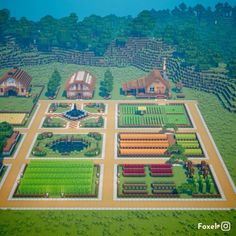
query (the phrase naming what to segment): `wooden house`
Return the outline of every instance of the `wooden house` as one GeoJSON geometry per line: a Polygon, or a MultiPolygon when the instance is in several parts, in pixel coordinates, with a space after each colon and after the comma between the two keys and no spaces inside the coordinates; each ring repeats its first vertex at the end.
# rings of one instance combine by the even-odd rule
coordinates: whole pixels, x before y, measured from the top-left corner
{"type": "Polygon", "coordinates": [[[30,75],[29,75],[24,71],[23,70],[18,68],[15,68],[5,73],[0,79],[0,96],[27,96],[28,92],[30,88],[30,84],[32,79],[30,75]]]}
{"type": "Polygon", "coordinates": [[[67,98],[75,98],[88,99],[92,98],[95,90],[95,86],[96,80],[95,76],[90,73],[91,72],[85,71],[79,71],[75,73],[68,79],[68,80],[66,84],[66,89],[65,87],[67,98]]]}
{"type": "Polygon", "coordinates": [[[159,70],[153,70],[150,74],[143,78],[125,83],[122,86],[122,90],[125,96],[126,95],[133,95],[137,97],[138,98],[165,98],[169,97],[170,84],[169,81],[164,79],[161,74],[159,70]]]}

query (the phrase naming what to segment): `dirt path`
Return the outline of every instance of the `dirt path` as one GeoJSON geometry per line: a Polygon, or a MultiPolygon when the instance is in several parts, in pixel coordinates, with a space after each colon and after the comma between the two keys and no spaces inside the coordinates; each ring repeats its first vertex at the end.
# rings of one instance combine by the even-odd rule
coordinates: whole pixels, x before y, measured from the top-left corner
{"type": "MultiPolygon", "coordinates": [[[[52,131],[56,133],[76,133],[81,132],[85,133],[91,131],[91,129],[85,129],[81,130],[73,128],[61,129],[42,129],[39,127],[49,104],[53,101],[47,101],[41,100],[39,109],[29,129],[18,129],[24,132],[26,136],[17,156],[15,160],[4,160],[4,163],[13,165],[0,191],[0,207],[3,208],[236,208],[236,196],[232,188],[212,142],[203,124],[196,107],[196,103],[193,101],[185,101],[194,120],[196,126],[194,130],[198,132],[203,142],[209,157],[208,163],[212,165],[216,173],[226,199],[218,201],[212,200],[179,200],[134,200],[113,200],[113,190],[116,186],[113,185],[114,181],[114,165],[124,163],[163,163],[167,160],[144,160],[146,159],[139,160],[135,159],[131,160],[125,159],[115,159],[114,149],[115,145],[115,135],[120,131],[138,131],[134,129],[116,129],[116,119],[115,117],[117,101],[107,101],[104,103],[108,104],[107,125],[106,129],[92,129],[95,131],[105,133],[105,158],[100,160],[94,160],[94,163],[103,164],[104,166],[104,171],[102,195],[102,200],[52,200],[48,199],[36,200],[15,200],[9,199],[11,191],[23,164],[27,163],[29,160],[26,159],[31,145],[36,134],[43,131],[52,131]]],[[[143,129],[139,131],[149,132],[154,130],[153,129],[143,129]]],[[[190,132],[194,129],[185,129],[186,132],[190,132]]],[[[147,101],[143,102],[138,100],[138,103],[148,103],[147,101]]],[[[135,101],[124,101],[127,103],[131,103],[135,101]]]]}

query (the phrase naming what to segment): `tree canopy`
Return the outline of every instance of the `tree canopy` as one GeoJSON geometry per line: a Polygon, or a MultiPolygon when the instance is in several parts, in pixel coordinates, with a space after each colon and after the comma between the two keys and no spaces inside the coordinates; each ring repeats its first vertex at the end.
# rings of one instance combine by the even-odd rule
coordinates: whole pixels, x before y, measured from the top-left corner
{"type": "Polygon", "coordinates": [[[0,125],[0,154],[1,156],[2,152],[7,140],[7,138],[11,136],[13,132],[13,126],[10,124],[6,122],[1,122],[0,125]]]}
{"type": "Polygon", "coordinates": [[[61,77],[59,71],[55,69],[50,78],[47,85],[47,90],[46,95],[49,97],[53,97],[55,96],[59,86],[60,86],[61,81],[61,77]]]}
{"type": "Polygon", "coordinates": [[[200,4],[193,7],[187,6],[184,2],[177,6],[172,10],[145,10],[141,12],[135,17],[118,17],[114,15],[103,16],[92,15],[81,20],[74,12],[68,16],[58,19],[48,15],[43,17],[37,22],[31,21],[24,17],[18,20],[11,16],[9,11],[5,9],[0,10],[0,42],[5,44],[9,36],[15,38],[16,42],[23,48],[27,48],[34,45],[41,50],[50,51],[52,47],[59,47],[67,49],[75,49],[83,51],[94,51],[96,55],[103,55],[111,41],[119,39],[123,42],[129,37],[149,37],[161,39],[176,46],[176,56],[181,57],[186,65],[194,66],[199,70],[206,70],[212,67],[216,67],[220,61],[228,65],[230,76],[235,76],[234,69],[236,57],[236,33],[235,29],[236,23],[236,6],[232,6],[226,3],[217,3],[213,9],[207,8],[200,4]]]}

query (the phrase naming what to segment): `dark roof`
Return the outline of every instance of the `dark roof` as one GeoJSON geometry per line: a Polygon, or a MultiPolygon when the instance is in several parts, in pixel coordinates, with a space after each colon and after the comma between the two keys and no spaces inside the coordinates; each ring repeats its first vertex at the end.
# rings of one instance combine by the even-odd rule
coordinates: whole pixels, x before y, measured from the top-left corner
{"type": "Polygon", "coordinates": [[[122,85],[122,88],[124,91],[132,89],[137,89],[144,88],[150,85],[154,82],[159,81],[164,84],[167,88],[170,88],[170,84],[169,81],[165,80],[162,76],[159,70],[153,70],[150,74],[145,77],[140,79],[127,82],[122,85]]]}
{"type": "Polygon", "coordinates": [[[26,89],[28,88],[31,82],[32,78],[31,76],[26,73],[26,72],[21,69],[17,68],[13,68],[15,69],[12,69],[4,74],[0,79],[0,84],[10,78],[12,78],[16,80],[16,81],[21,83],[26,89]]]}
{"type": "Polygon", "coordinates": [[[82,71],[78,71],[71,76],[68,80],[66,84],[66,90],[69,90],[70,86],[74,84],[84,84],[88,87],[90,91],[95,89],[96,80],[95,76],[90,73],[90,72],[84,70],[82,71]]]}

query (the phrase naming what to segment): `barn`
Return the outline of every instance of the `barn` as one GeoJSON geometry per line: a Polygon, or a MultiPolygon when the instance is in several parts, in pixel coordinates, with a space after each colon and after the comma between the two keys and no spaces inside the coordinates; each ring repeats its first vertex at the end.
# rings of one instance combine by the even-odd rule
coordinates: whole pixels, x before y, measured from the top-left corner
{"type": "Polygon", "coordinates": [[[4,74],[0,79],[0,96],[27,96],[30,88],[30,84],[32,79],[32,77],[26,73],[26,72],[21,69],[17,68],[14,68],[4,74]]]}
{"type": "Polygon", "coordinates": [[[68,80],[65,87],[66,93],[67,98],[75,98],[88,99],[92,98],[95,90],[96,79],[94,75],[87,71],[78,71],[72,75],[68,80]]]}

